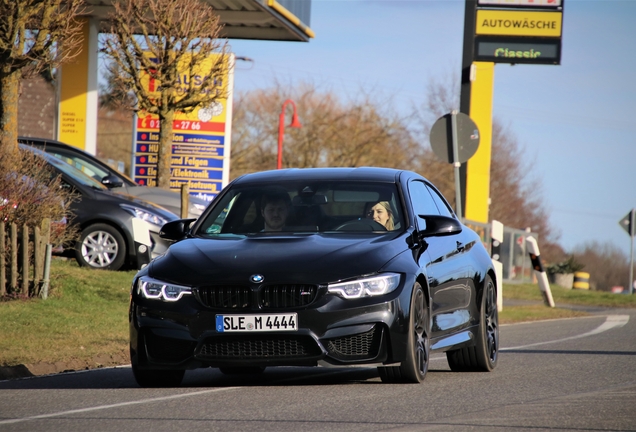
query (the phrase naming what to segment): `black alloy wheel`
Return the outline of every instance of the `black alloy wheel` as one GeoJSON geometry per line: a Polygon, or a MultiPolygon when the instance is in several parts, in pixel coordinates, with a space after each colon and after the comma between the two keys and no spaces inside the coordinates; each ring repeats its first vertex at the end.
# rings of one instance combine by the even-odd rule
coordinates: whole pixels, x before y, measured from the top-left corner
{"type": "Polygon", "coordinates": [[[498,360],[499,342],[499,335],[498,314],[496,298],[497,297],[495,285],[489,275],[485,277],[480,310],[481,314],[479,328],[477,333],[475,346],[446,352],[448,362],[451,370],[461,372],[489,372],[495,369],[498,360]]]}
{"type": "Polygon", "coordinates": [[[400,366],[384,367],[378,367],[379,374],[383,382],[392,383],[420,383],[424,381],[429,366],[430,354],[430,317],[424,291],[419,283],[416,283],[413,288],[411,299],[410,322],[408,340],[408,350],[407,357],[400,366]]]}

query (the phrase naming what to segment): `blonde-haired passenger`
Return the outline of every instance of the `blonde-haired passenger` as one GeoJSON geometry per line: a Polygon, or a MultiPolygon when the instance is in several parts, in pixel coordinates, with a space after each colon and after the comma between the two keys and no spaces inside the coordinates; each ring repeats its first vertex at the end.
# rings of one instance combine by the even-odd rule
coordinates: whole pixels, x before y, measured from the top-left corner
{"type": "Polygon", "coordinates": [[[388,201],[380,201],[371,207],[367,214],[367,217],[370,218],[384,226],[388,231],[395,229],[395,224],[394,219],[393,212],[390,205],[388,201]]]}

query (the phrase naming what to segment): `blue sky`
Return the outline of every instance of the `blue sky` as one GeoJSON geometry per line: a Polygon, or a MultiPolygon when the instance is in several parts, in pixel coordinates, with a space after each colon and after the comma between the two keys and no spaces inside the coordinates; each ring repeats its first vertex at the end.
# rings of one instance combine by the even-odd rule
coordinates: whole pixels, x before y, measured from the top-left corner
{"type": "MultiPolygon", "coordinates": [[[[629,255],[630,239],[618,223],[636,203],[636,0],[564,0],[562,65],[495,65],[493,115],[511,128],[523,148],[529,164],[529,172],[519,172],[520,178],[538,178],[542,186],[541,192],[553,227],[561,234],[560,243],[568,252],[590,241],[611,242],[629,255]]],[[[308,43],[230,40],[231,48],[237,55],[252,58],[254,63],[238,63],[235,73],[235,91],[243,91],[270,86],[274,78],[284,82],[308,80],[350,96],[362,87],[392,96],[394,105],[405,112],[425,98],[427,84],[431,79],[442,80],[447,75],[460,72],[461,64],[464,11],[464,0],[412,0],[408,1],[338,0],[313,0],[310,26],[317,36],[308,43]]]]}

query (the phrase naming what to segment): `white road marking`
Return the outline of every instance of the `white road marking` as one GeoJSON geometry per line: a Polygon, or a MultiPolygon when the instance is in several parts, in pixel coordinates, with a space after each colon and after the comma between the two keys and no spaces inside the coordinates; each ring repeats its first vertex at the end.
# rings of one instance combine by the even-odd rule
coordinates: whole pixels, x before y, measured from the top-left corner
{"type": "Polygon", "coordinates": [[[61,416],[88,412],[121,407],[143,404],[176,399],[224,391],[238,389],[241,387],[228,387],[226,388],[220,388],[182,394],[159,397],[119,403],[115,404],[103,405],[92,407],[64,411],[21,418],[4,420],[0,420],[0,425],[7,424],[17,423],[34,420],[44,419],[61,416]]]}
{"type": "Polygon", "coordinates": [[[591,331],[578,335],[560,339],[524,345],[514,347],[500,348],[500,351],[505,351],[523,349],[531,347],[555,343],[582,338],[594,335],[616,328],[623,327],[629,321],[630,315],[610,315],[606,317],[605,322],[595,329],[591,331]]]}

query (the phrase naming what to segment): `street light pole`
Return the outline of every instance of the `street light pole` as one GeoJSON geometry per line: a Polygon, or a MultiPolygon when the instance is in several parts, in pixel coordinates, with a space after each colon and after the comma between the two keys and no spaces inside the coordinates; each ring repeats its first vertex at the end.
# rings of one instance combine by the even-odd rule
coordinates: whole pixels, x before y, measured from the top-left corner
{"type": "Polygon", "coordinates": [[[281,113],[279,117],[278,147],[277,169],[282,169],[283,138],[284,140],[285,116],[286,108],[288,104],[292,104],[293,110],[292,120],[289,127],[300,128],[302,126],[298,119],[297,113],[297,109],[295,103],[290,98],[283,103],[281,113]]]}

